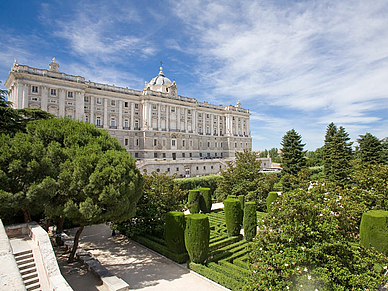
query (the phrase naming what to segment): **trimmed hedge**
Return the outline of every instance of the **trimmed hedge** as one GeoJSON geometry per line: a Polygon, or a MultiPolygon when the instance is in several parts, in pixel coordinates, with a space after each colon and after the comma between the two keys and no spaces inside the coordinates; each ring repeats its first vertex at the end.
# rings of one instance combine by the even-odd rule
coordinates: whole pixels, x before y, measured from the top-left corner
{"type": "Polygon", "coordinates": [[[242,213],[240,201],[238,199],[228,198],[224,200],[224,202],[225,220],[228,234],[230,236],[235,236],[240,234],[240,232],[242,224],[242,213]]]}
{"type": "Polygon", "coordinates": [[[177,254],[170,251],[167,247],[147,238],[139,236],[135,236],[131,239],[133,239],[139,243],[157,252],[174,261],[180,264],[183,263],[187,262],[189,260],[189,256],[188,253],[177,254]]]}
{"type": "Polygon", "coordinates": [[[236,195],[231,194],[227,196],[227,199],[238,199],[236,195]]]}
{"type": "Polygon", "coordinates": [[[245,238],[247,241],[251,241],[256,235],[257,231],[257,220],[256,203],[254,202],[246,202],[245,205],[243,222],[244,234],[245,238]]]}
{"type": "Polygon", "coordinates": [[[388,256],[388,211],[380,210],[371,210],[363,213],[360,226],[360,239],[361,243],[365,248],[369,248],[373,247],[380,252],[388,256]]]}
{"type": "MultiPolygon", "coordinates": [[[[173,181],[178,184],[179,184],[180,189],[185,190],[189,190],[203,187],[212,189],[211,190],[211,195],[213,196],[217,195],[214,193],[217,188],[217,184],[223,179],[222,176],[218,175],[206,175],[208,176],[194,177],[187,178],[181,179],[183,178],[178,178],[173,181]]],[[[217,197],[213,197],[214,199],[217,197]]]]}
{"type": "Polygon", "coordinates": [[[200,210],[204,213],[209,213],[211,212],[212,202],[211,189],[209,188],[200,188],[197,190],[199,190],[201,194],[200,201],[200,210]]]}
{"type": "Polygon", "coordinates": [[[268,211],[269,213],[272,208],[272,202],[274,202],[278,197],[278,196],[277,192],[269,192],[269,193],[266,199],[267,211],[267,213],[268,211]]]}
{"type": "Polygon", "coordinates": [[[186,223],[185,218],[185,214],[182,212],[173,211],[167,213],[165,219],[165,239],[166,245],[171,252],[179,254],[181,253],[185,253],[186,251],[184,240],[184,234],[186,223]]]}
{"type": "Polygon", "coordinates": [[[188,208],[191,214],[198,213],[199,213],[200,209],[200,196],[201,198],[200,191],[198,190],[191,190],[189,191],[188,200],[188,208]]]}
{"type": "Polygon", "coordinates": [[[186,216],[185,243],[191,261],[197,263],[204,263],[208,256],[209,250],[210,230],[209,223],[209,219],[207,215],[203,214],[192,214],[186,216]]]}
{"type": "Polygon", "coordinates": [[[189,264],[189,268],[194,271],[211,280],[222,285],[231,290],[242,290],[242,284],[236,280],[233,279],[223,274],[209,268],[200,264],[190,263],[189,264]]]}
{"type": "Polygon", "coordinates": [[[239,195],[238,198],[239,201],[241,206],[242,211],[244,211],[245,197],[244,195],[239,195]]]}

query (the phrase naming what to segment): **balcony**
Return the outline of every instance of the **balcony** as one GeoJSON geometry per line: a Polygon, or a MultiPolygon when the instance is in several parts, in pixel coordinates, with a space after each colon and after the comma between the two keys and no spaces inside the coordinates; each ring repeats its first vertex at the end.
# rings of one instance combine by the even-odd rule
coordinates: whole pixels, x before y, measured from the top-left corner
{"type": "Polygon", "coordinates": [[[109,126],[110,129],[117,129],[117,126],[111,126],[113,125],[109,126]]]}
{"type": "Polygon", "coordinates": [[[123,127],[124,130],[130,130],[130,127],[123,127]]]}

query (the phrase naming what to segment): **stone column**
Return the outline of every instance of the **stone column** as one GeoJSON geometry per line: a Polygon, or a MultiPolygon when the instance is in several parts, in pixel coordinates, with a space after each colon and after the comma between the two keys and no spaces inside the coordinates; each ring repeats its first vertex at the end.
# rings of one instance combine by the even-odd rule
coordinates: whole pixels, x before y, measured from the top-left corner
{"type": "Polygon", "coordinates": [[[104,98],[104,115],[103,124],[103,128],[107,129],[109,128],[108,119],[108,99],[106,98],[104,98]]]}
{"type": "Polygon", "coordinates": [[[214,133],[214,115],[212,114],[210,114],[210,134],[213,135],[214,133]]]}
{"type": "Polygon", "coordinates": [[[219,136],[220,132],[220,115],[217,115],[217,133],[219,136]]]}
{"type": "Polygon", "coordinates": [[[90,96],[89,99],[90,97],[90,111],[89,122],[93,124],[97,124],[96,123],[94,116],[94,103],[95,105],[94,101],[95,103],[94,97],[90,96]]]}
{"type": "Polygon", "coordinates": [[[176,121],[177,125],[176,126],[177,131],[179,131],[180,133],[181,129],[181,122],[180,113],[181,115],[180,111],[180,107],[176,107],[176,118],[177,116],[176,121]]]}
{"type": "Polygon", "coordinates": [[[188,109],[186,108],[184,108],[184,114],[185,118],[184,116],[185,131],[187,134],[188,130],[188,109]]]}
{"type": "Polygon", "coordinates": [[[161,131],[161,110],[160,106],[161,106],[158,102],[157,107],[157,111],[158,117],[157,115],[158,120],[157,123],[158,131],[161,131]]]}
{"type": "Polygon", "coordinates": [[[166,105],[165,107],[167,108],[165,108],[166,112],[166,131],[169,131],[170,129],[170,106],[166,105]]]}
{"type": "Polygon", "coordinates": [[[75,92],[75,120],[83,120],[84,118],[84,93],[82,92],[75,92]]]}
{"type": "Polygon", "coordinates": [[[123,129],[123,115],[122,117],[123,109],[123,102],[124,101],[120,100],[117,102],[119,103],[118,106],[119,110],[118,115],[118,129],[123,129]]]}
{"type": "Polygon", "coordinates": [[[58,95],[59,115],[60,117],[64,117],[65,115],[65,90],[61,89],[57,89],[58,95]]]}
{"type": "Polygon", "coordinates": [[[23,88],[23,102],[22,106],[24,106],[21,108],[28,108],[29,96],[29,87],[28,85],[24,85],[23,88]]]}
{"type": "Polygon", "coordinates": [[[134,103],[132,102],[130,102],[130,113],[131,111],[130,120],[130,127],[133,131],[134,129],[134,103]]]}
{"type": "Polygon", "coordinates": [[[192,129],[193,133],[197,133],[197,114],[196,110],[192,110],[192,129]]]}
{"type": "Polygon", "coordinates": [[[44,86],[42,86],[41,89],[41,110],[48,111],[48,87],[44,86]]]}
{"type": "Polygon", "coordinates": [[[206,133],[206,115],[203,111],[202,114],[202,124],[203,122],[202,131],[203,135],[207,134],[206,133]]]}

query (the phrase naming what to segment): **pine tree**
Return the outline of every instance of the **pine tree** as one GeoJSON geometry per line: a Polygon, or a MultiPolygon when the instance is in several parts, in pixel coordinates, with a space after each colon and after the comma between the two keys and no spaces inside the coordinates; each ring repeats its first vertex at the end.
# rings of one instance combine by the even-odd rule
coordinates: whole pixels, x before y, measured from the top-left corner
{"type": "Polygon", "coordinates": [[[305,144],[302,144],[302,137],[293,129],[291,129],[283,136],[281,146],[282,144],[282,160],[281,164],[282,168],[282,174],[289,174],[297,177],[298,172],[305,166],[305,151],[303,151],[305,144]]]}
{"type": "Polygon", "coordinates": [[[325,139],[324,152],[324,171],[326,179],[330,181],[338,183],[339,185],[343,185],[347,183],[350,174],[352,169],[350,163],[352,156],[352,147],[351,149],[352,142],[349,142],[350,139],[348,134],[342,126],[337,130],[336,126],[332,122],[327,128],[325,139]]]}
{"type": "Polygon", "coordinates": [[[359,153],[361,161],[364,164],[378,163],[382,162],[382,156],[383,148],[380,140],[376,137],[369,133],[364,134],[366,135],[360,135],[360,139],[356,139],[359,144],[359,153]]]}

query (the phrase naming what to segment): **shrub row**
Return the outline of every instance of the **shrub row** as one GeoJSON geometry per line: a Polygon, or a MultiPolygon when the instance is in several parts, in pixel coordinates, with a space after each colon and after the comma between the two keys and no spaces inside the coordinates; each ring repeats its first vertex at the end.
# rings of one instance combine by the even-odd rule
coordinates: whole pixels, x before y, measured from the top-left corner
{"type": "Polygon", "coordinates": [[[207,215],[203,214],[192,214],[187,216],[186,225],[184,236],[185,245],[191,261],[197,263],[202,263],[206,260],[208,256],[209,246],[210,233],[209,222],[207,215]]]}
{"type": "Polygon", "coordinates": [[[186,215],[182,212],[173,211],[166,214],[165,235],[166,246],[168,247],[171,252],[179,254],[181,253],[185,253],[186,251],[184,237],[184,233],[186,225],[185,216],[186,215]]]}
{"type": "Polygon", "coordinates": [[[246,202],[245,205],[243,222],[244,234],[245,238],[247,241],[251,241],[256,235],[257,231],[257,222],[256,203],[254,202],[246,202]]]}
{"type": "Polygon", "coordinates": [[[189,266],[190,269],[213,281],[222,285],[231,290],[242,290],[242,284],[238,281],[226,276],[225,275],[200,264],[190,263],[189,266]]]}
{"type": "Polygon", "coordinates": [[[219,272],[220,273],[225,276],[233,279],[242,283],[244,283],[246,280],[243,274],[240,273],[234,270],[229,269],[219,264],[212,262],[208,264],[208,266],[209,268],[219,272]]]}
{"type": "Polygon", "coordinates": [[[188,207],[191,214],[198,213],[201,211],[204,213],[210,213],[212,205],[211,192],[210,188],[198,188],[200,189],[191,190],[189,191],[188,200],[188,207]]]}
{"type": "MultiPolygon", "coordinates": [[[[217,182],[223,179],[221,176],[217,175],[206,175],[208,176],[196,177],[181,179],[175,179],[174,182],[179,184],[180,189],[185,190],[189,190],[203,187],[204,188],[210,188],[211,192],[212,197],[215,195],[215,191],[217,188],[217,182]]],[[[213,197],[215,199],[218,197],[213,197]]]]}
{"type": "Polygon", "coordinates": [[[178,263],[184,263],[188,261],[189,257],[187,253],[180,254],[172,253],[167,247],[147,238],[139,236],[134,236],[133,239],[143,245],[157,252],[174,261],[178,263]]]}
{"type": "Polygon", "coordinates": [[[237,199],[232,198],[228,198],[224,200],[224,202],[225,220],[228,233],[229,236],[235,236],[240,234],[240,232],[242,224],[242,213],[240,201],[237,199]]]}
{"type": "Polygon", "coordinates": [[[216,250],[216,249],[224,247],[236,242],[240,241],[242,238],[241,234],[240,236],[238,236],[228,237],[222,240],[220,240],[210,244],[209,247],[209,251],[211,252],[216,250]]]}

